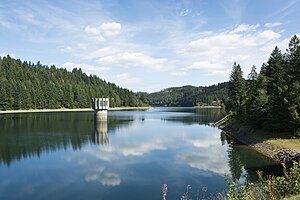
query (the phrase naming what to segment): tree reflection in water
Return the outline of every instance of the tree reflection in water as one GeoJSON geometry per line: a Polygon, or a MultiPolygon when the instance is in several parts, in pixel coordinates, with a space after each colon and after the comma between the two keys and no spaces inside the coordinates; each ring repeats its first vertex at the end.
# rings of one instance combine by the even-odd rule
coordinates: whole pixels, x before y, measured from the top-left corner
{"type": "Polygon", "coordinates": [[[36,156],[40,157],[42,153],[54,152],[60,149],[66,150],[71,147],[74,150],[79,150],[84,146],[89,143],[100,145],[107,144],[109,143],[109,132],[114,133],[116,129],[125,126],[129,126],[134,119],[120,119],[114,116],[110,117],[106,123],[94,123],[93,115],[88,112],[77,113],[71,112],[67,112],[65,113],[32,113],[12,114],[2,115],[0,118],[0,125],[1,129],[0,134],[0,164],[10,165],[12,161],[24,159],[36,156]]]}
{"type": "Polygon", "coordinates": [[[227,151],[228,155],[228,166],[229,164],[231,174],[233,179],[237,180],[242,179],[246,179],[249,181],[254,182],[258,180],[257,171],[261,171],[265,174],[282,175],[282,166],[267,158],[265,156],[254,151],[249,147],[240,143],[235,140],[229,135],[222,131],[221,136],[222,146],[227,142],[229,146],[227,151]]]}

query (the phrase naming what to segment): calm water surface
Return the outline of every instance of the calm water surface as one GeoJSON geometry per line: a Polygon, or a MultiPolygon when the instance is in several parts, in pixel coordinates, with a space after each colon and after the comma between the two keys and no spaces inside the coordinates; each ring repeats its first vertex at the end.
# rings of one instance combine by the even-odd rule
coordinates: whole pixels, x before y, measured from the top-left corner
{"type": "Polygon", "coordinates": [[[273,173],[277,169],[272,161],[235,142],[219,130],[208,125],[222,117],[221,111],[217,109],[171,108],[153,108],[146,111],[110,111],[108,122],[94,122],[92,112],[10,114],[0,115],[0,199],[45,199],[85,199],[110,200],[131,199],[157,200],[161,199],[161,188],[164,183],[168,184],[168,192],[167,199],[178,200],[186,190],[187,185],[191,185],[192,189],[188,193],[193,198],[214,195],[219,192],[226,193],[226,184],[224,174],[229,173],[234,178],[242,182],[246,180],[256,180],[256,170],[261,170],[273,173]]]}

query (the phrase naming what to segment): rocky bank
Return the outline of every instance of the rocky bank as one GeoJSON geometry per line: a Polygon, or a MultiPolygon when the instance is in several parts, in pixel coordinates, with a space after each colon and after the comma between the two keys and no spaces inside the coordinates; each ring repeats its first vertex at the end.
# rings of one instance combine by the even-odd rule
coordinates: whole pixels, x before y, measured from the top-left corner
{"type": "Polygon", "coordinates": [[[270,145],[261,140],[258,139],[254,137],[249,134],[250,130],[248,131],[239,127],[234,124],[236,123],[229,122],[232,120],[226,120],[222,119],[214,124],[214,125],[233,137],[240,142],[247,145],[252,148],[268,157],[272,158],[274,160],[279,163],[284,163],[287,167],[292,166],[293,161],[295,161],[300,162],[300,152],[298,151],[293,150],[289,149],[283,149],[277,150],[275,149],[270,145]]]}

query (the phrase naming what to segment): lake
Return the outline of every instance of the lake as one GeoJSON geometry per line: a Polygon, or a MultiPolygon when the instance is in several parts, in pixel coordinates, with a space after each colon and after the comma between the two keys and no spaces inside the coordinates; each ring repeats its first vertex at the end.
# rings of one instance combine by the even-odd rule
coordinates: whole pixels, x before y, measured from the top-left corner
{"type": "Polygon", "coordinates": [[[280,170],[271,160],[236,142],[218,129],[209,125],[222,117],[221,109],[185,108],[152,108],[145,111],[108,111],[108,122],[94,122],[93,112],[30,113],[0,115],[0,198],[5,200],[16,199],[32,200],[37,199],[61,199],[118,200],[123,199],[138,200],[157,200],[162,199],[162,185],[167,183],[168,187],[167,199],[177,200],[187,191],[187,187],[191,186],[188,192],[190,198],[214,196],[218,193],[226,194],[227,186],[224,174],[228,173],[241,183],[247,180],[256,181],[256,171],[260,170],[269,173],[276,173],[280,170]]]}

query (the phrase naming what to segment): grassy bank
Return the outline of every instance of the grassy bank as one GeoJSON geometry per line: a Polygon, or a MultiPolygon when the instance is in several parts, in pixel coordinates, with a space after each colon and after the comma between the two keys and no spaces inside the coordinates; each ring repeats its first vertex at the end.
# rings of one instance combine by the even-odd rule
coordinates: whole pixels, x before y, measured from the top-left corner
{"type": "MultiPolygon", "coordinates": [[[[53,112],[82,112],[93,111],[93,109],[91,108],[85,108],[71,109],[62,108],[58,109],[39,109],[21,110],[12,110],[0,111],[0,114],[6,114],[23,113],[36,113],[53,112]]],[[[146,110],[150,108],[151,107],[115,107],[113,108],[109,108],[109,110],[114,111],[120,110],[118,111],[125,110],[146,110]]]]}
{"type": "Polygon", "coordinates": [[[300,138],[295,138],[292,134],[286,133],[270,133],[259,130],[254,130],[249,127],[245,126],[234,119],[232,115],[228,115],[219,121],[214,124],[224,131],[232,136],[240,142],[245,144],[253,148],[257,151],[271,158],[272,158],[278,162],[282,163],[283,160],[286,161],[285,159],[280,159],[277,155],[281,152],[288,152],[289,154],[293,153],[288,157],[290,158],[300,153],[300,138]]]}
{"type": "Polygon", "coordinates": [[[286,198],[283,199],[285,200],[300,200],[300,195],[295,196],[286,198]]]}

